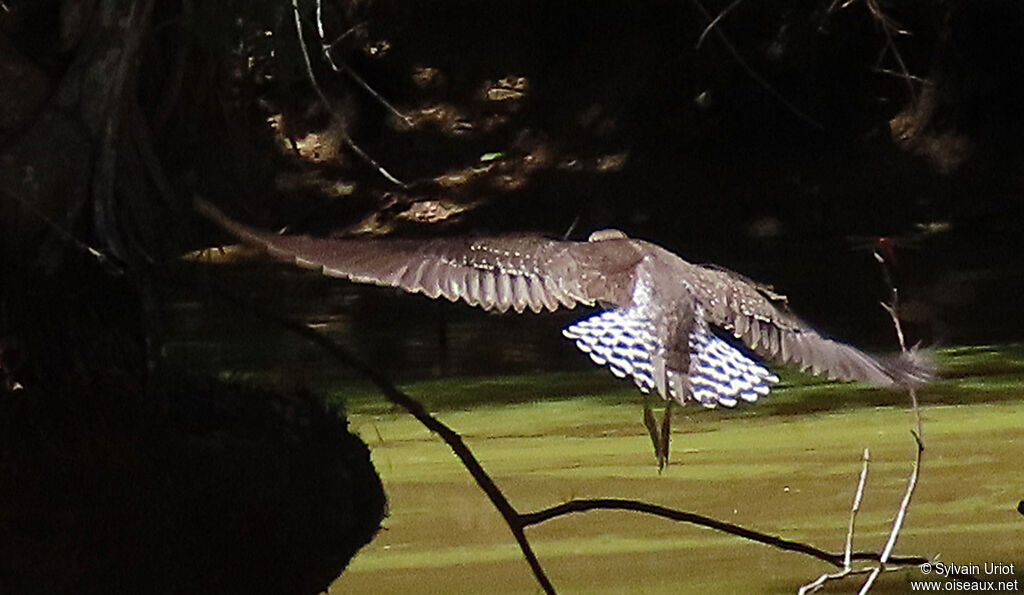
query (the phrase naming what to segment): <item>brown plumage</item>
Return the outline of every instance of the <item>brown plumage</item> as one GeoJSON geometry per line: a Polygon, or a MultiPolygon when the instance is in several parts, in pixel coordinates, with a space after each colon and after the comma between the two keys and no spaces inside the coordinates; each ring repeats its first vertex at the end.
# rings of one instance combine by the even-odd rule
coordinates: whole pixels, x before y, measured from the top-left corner
{"type": "Polygon", "coordinates": [[[928,379],[928,364],[911,356],[883,362],[844,343],[825,338],[793,315],[769,291],[730,271],[692,264],[658,246],[611,229],[594,233],[587,242],[561,241],[532,236],[414,240],[378,239],[340,239],[275,235],[233,221],[205,202],[196,207],[220,226],[245,241],[263,248],[274,256],[332,276],[357,282],[399,287],[407,291],[497,311],[534,312],[600,304],[610,309],[570,325],[564,332],[599,365],[606,365],[619,377],[631,376],[640,389],[682,403],[692,400],[707,406],[734,406],[740,399],[750,401],[767,394],[777,378],[760,362],[761,358],[789,364],[834,379],[860,381],[883,387],[912,386],[928,379]]]}

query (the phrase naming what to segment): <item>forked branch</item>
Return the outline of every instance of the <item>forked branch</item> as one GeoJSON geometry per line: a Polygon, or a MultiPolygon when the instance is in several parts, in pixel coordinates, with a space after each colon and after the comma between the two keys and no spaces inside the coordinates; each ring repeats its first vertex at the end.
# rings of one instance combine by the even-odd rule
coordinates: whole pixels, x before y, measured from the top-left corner
{"type": "Polygon", "coordinates": [[[292,4],[297,38],[304,61],[307,76],[314,91],[338,127],[343,143],[362,160],[378,171],[381,176],[394,184],[404,188],[406,184],[398,179],[367,153],[352,139],[348,132],[348,124],[345,120],[332,105],[316,79],[303,29],[303,21],[298,4],[298,0],[292,0],[292,4]]]}
{"type": "Polygon", "coordinates": [[[363,362],[328,337],[297,321],[284,317],[251,301],[224,290],[219,291],[224,297],[313,342],[338,361],[352,368],[375,384],[388,400],[404,409],[447,444],[497,510],[509,528],[538,583],[546,594],[555,594],[555,589],[534,552],[524,529],[561,516],[593,510],[627,510],[700,526],[787,551],[802,553],[838,567],[843,567],[845,560],[869,560],[892,566],[918,565],[928,560],[923,558],[891,556],[891,548],[882,554],[871,552],[856,552],[832,553],[810,545],[785,539],[701,515],[634,500],[618,499],[574,500],[534,512],[522,513],[516,510],[458,433],[430,414],[421,403],[397,388],[380,372],[363,362]]]}
{"type": "MultiPolygon", "coordinates": [[[[801,587],[798,592],[801,595],[817,591],[829,581],[842,579],[848,576],[866,574],[867,578],[859,590],[859,595],[866,595],[882,572],[894,569],[892,554],[902,528],[919,479],[923,450],[923,424],[915,387],[911,386],[908,390],[915,421],[915,429],[911,431],[916,447],[915,457],[904,495],[896,514],[887,541],[875,559],[879,563],[855,569],[852,567],[850,554],[856,518],[866,481],[869,461],[869,452],[865,448],[861,475],[851,512],[846,544],[847,555],[840,572],[821,575],[815,580],[801,587]]],[[[889,293],[889,301],[881,304],[891,318],[901,351],[905,354],[908,350],[899,314],[899,291],[894,281],[889,262],[885,255],[885,250],[877,250],[872,254],[881,267],[883,279],[889,293]]]]}

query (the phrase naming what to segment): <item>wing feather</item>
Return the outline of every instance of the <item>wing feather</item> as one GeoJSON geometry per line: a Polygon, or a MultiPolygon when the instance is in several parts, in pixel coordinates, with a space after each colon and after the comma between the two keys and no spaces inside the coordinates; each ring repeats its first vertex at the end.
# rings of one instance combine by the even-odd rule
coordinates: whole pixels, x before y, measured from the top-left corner
{"type": "Polygon", "coordinates": [[[208,203],[197,199],[196,209],[224,229],[244,241],[262,248],[272,255],[333,277],[346,278],[356,282],[392,286],[434,298],[443,297],[487,309],[540,312],[544,309],[572,308],[580,303],[592,305],[598,301],[625,306],[631,294],[633,266],[642,256],[640,247],[626,237],[617,234],[614,241],[574,242],[553,240],[535,236],[514,236],[479,238],[449,238],[428,240],[320,238],[300,235],[284,236],[256,229],[232,220],[208,203]],[[585,285],[583,278],[597,281],[585,285]]]}
{"type": "Polygon", "coordinates": [[[468,299],[466,288],[466,278],[469,271],[464,268],[449,267],[450,269],[444,276],[446,281],[442,285],[442,295],[450,301],[454,302],[459,300],[463,296],[468,299]]]}
{"type": "Polygon", "coordinates": [[[511,280],[509,275],[498,272],[495,277],[496,285],[496,306],[499,312],[506,312],[512,303],[512,293],[511,280]]]}
{"type": "Polygon", "coordinates": [[[440,296],[441,292],[440,286],[441,282],[439,271],[439,262],[431,260],[425,260],[422,276],[420,280],[420,286],[419,290],[425,295],[431,298],[436,298],[440,296]]]}
{"type": "Polygon", "coordinates": [[[783,363],[791,363],[804,370],[833,379],[865,382],[881,386],[891,386],[902,383],[894,364],[883,362],[851,346],[825,337],[765,296],[764,289],[735,273],[715,268],[696,267],[698,282],[694,284],[697,301],[703,306],[712,323],[722,328],[730,328],[735,337],[743,342],[759,356],[783,363]],[[725,315],[720,314],[718,309],[704,306],[720,299],[724,296],[727,306],[725,315]]]}
{"type": "Polygon", "coordinates": [[[529,277],[522,275],[516,275],[512,279],[513,307],[517,313],[522,313],[527,307],[531,305],[531,301],[529,287],[529,277]]]}
{"type": "Polygon", "coordinates": [[[540,313],[546,307],[551,310],[555,310],[557,306],[552,307],[548,305],[548,297],[544,291],[543,285],[541,281],[535,277],[528,278],[529,285],[530,303],[531,310],[535,313],[540,313]]]}
{"type": "MultiPolygon", "coordinates": [[[[426,266],[426,262],[421,260],[412,260],[409,265],[405,268],[405,272],[394,285],[402,287],[413,286],[418,286],[422,273],[424,267],[426,266]]],[[[388,276],[386,275],[382,275],[382,280],[388,276]]]]}
{"type": "Polygon", "coordinates": [[[482,296],[481,281],[482,277],[479,271],[469,268],[466,272],[465,295],[465,301],[472,306],[478,306],[482,304],[482,296]]]}
{"type": "Polygon", "coordinates": [[[751,323],[748,327],[748,333],[739,337],[744,340],[753,349],[757,349],[761,341],[761,323],[757,320],[751,320],[751,323]]]}

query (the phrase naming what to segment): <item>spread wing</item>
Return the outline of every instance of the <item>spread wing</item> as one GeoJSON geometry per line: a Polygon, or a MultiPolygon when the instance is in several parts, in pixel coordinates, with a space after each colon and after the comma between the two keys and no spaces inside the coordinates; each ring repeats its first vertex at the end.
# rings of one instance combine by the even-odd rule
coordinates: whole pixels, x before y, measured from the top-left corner
{"type": "Polygon", "coordinates": [[[704,279],[697,287],[707,287],[708,291],[698,291],[697,299],[703,307],[710,322],[729,331],[759,356],[782,363],[789,363],[831,379],[866,382],[878,386],[913,385],[925,382],[930,374],[929,363],[922,360],[916,361],[911,356],[893,361],[881,361],[849,345],[824,337],[784,309],[775,305],[758,286],[738,275],[724,270],[701,267],[698,273],[704,279]]]}
{"type": "Polygon", "coordinates": [[[480,238],[449,238],[425,240],[323,238],[297,235],[283,236],[256,229],[234,221],[206,202],[197,201],[195,208],[221,227],[246,242],[262,248],[275,257],[317,270],[328,276],[350,279],[355,282],[397,287],[412,293],[421,293],[432,298],[443,297],[489,310],[522,312],[527,309],[536,312],[574,307],[579,303],[592,305],[599,301],[612,304],[627,304],[631,293],[634,264],[641,257],[640,250],[627,239],[592,242],[567,242],[532,236],[519,236],[480,238]]]}

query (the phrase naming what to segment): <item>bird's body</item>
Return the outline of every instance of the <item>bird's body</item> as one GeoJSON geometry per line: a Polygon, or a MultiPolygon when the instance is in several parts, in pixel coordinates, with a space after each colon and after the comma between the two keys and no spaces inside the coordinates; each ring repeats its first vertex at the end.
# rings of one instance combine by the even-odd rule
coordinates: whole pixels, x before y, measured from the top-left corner
{"type": "Polygon", "coordinates": [[[912,385],[925,381],[927,368],[905,360],[881,361],[846,344],[824,337],[792,315],[774,293],[734,273],[716,268],[692,264],[657,245],[611,230],[594,233],[586,242],[562,241],[533,236],[415,240],[336,239],[278,235],[254,229],[231,220],[204,202],[198,208],[221,226],[242,239],[262,247],[275,256],[334,277],[389,286],[500,312],[551,311],[583,304],[608,308],[570,326],[563,332],[598,364],[608,366],[616,376],[631,377],[640,389],[683,404],[692,400],[709,407],[730,406],[766,395],[777,378],[761,361],[765,359],[791,364],[834,379],[861,381],[884,387],[912,385]]]}

